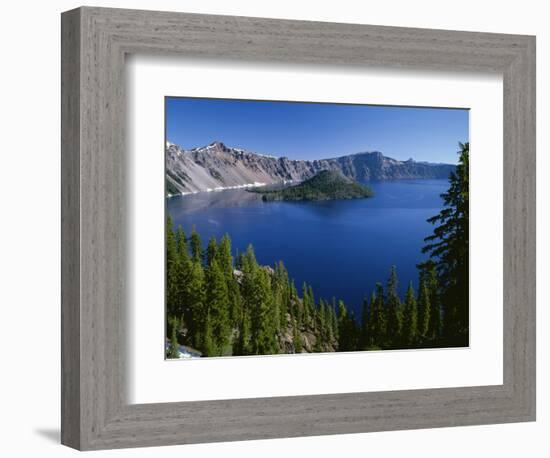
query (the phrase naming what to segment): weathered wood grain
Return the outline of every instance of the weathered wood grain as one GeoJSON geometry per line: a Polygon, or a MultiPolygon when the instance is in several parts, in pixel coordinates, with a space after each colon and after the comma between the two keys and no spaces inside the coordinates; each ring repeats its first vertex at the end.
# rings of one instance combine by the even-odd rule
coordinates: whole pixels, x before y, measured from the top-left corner
{"type": "Polygon", "coordinates": [[[535,38],[526,36],[250,18],[85,7],[62,14],[62,443],[80,450],[346,433],[534,420],[535,416],[535,38]],[[457,71],[499,72],[504,75],[504,385],[493,386],[218,401],[141,405],[129,405],[125,398],[126,372],[124,365],[126,292],[125,198],[126,178],[124,57],[130,53],[174,54],[178,56],[321,65],[397,67],[457,71]]]}
{"type": "Polygon", "coordinates": [[[61,81],[62,97],[61,104],[62,120],[61,143],[61,206],[62,210],[61,231],[61,255],[62,259],[61,280],[62,321],[61,332],[61,408],[62,412],[61,437],[63,443],[79,449],[80,443],[80,414],[81,410],[80,387],[80,277],[80,206],[79,202],[80,190],[80,26],[80,15],[78,11],[70,11],[63,16],[61,35],[61,81]]]}

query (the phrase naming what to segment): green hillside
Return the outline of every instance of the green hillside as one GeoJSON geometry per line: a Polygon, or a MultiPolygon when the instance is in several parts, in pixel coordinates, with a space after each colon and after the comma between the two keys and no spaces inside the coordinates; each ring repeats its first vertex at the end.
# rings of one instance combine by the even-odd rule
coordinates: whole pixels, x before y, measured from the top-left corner
{"type": "Polygon", "coordinates": [[[340,172],[329,170],[323,170],[311,178],[297,185],[279,189],[254,189],[253,192],[261,193],[264,201],[314,201],[344,199],[351,199],[372,197],[374,192],[368,187],[360,184],[344,176],[340,172]]]}

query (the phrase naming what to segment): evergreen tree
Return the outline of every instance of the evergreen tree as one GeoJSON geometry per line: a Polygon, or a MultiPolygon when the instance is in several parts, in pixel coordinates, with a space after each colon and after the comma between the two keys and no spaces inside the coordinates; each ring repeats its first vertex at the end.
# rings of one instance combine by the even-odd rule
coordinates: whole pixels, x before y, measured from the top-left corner
{"type": "Polygon", "coordinates": [[[303,312],[302,314],[303,307],[303,303],[301,307],[300,303],[297,290],[293,280],[291,283],[291,312],[292,316],[295,320],[295,324],[297,328],[301,330],[303,321],[303,312]]]}
{"type": "Polygon", "coordinates": [[[430,314],[427,332],[427,337],[433,344],[437,344],[440,340],[442,329],[442,319],[439,288],[437,272],[433,263],[429,262],[425,264],[425,269],[426,287],[427,285],[430,301],[430,314]]]}
{"type": "Polygon", "coordinates": [[[425,274],[421,273],[419,283],[418,302],[418,330],[417,334],[420,341],[424,342],[428,336],[429,323],[431,314],[430,293],[427,284],[427,279],[425,278],[425,274]]]}
{"type": "Polygon", "coordinates": [[[168,216],[166,224],[166,303],[167,315],[173,317],[177,316],[180,307],[179,298],[178,282],[179,268],[176,239],[173,230],[173,223],[171,217],[168,216]]]}
{"type": "Polygon", "coordinates": [[[338,351],[353,351],[357,349],[356,328],[355,320],[352,313],[350,314],[347,309],[344,302],[340,299],[338,306],[339,309],[338,318],[339,327],[338,332],[339,337],[338,346],[338,351]]]}
{"type": "Polygon", "coordinates": [[[406,347],[414,347],[417,341],[418,327],[418,312],[414,289],[411,281],[410,282],[406,293],[403,318],[403,342],[406,347]]]}
{"type": "Polygon", "coordinates": [[[205,277],[203,268],[200,262],[195,261],[189,263],[189,274],[185,283],[184,298],[185,296],[184,320],[190,336],[190,344],[198,347],[199,343],[197,336],[204,327],[204,323],[206,315],[205,292],[205,277]]]}
{"type": "Polygon", "coordinates": [[[250,315],[246,309],[241,309],[241,318],[239,322],[238,337],[235,345],[233,350],[233,354],[238,355],[248,355],[252,354],[251,343],[251,330],[250,315]]]}
{"type": "Polygon", "coordinates": [[[205,263],[207,266],[211,266],[211,265],[216,258],[217,246],[217,242],[215,237],[210,237],[209,241],[205,255],[205,263]]]}
{"type": "Polygon", "coordinates": [[[322,352],[323,350],[323,345],[322,336],[318,333],[316,333],[315,336],[315,342],[312,349],[312,352],[317,353],[322,352]]]}
{"type": "Polygon", "coordinates": [[[291,295],[290,293],[291,299],[297,299],[298,297],[297,289],[296,289],[295,285],[294,280],[291,280],[291,295]]]}
{"type": "Polygon", "coordinates": [[[189,260],[189,255],[187,241],[186,236],[181,225],[178,225],[175,236],[175,240],[177,249],[177,255],[180,263],[184,263],[189,260]]]}
{"type": "Polygon", "coordinates": [[[398,280],[395,266],[392,266],[389,280],[387,286],[386,310],[387,312],[387,334],[386,339],[387,345],[391,348],[399,347],[401,340],[402,317],[401,302],[399,298],[397,289],[398,287],[398,280]]]}
{"type": "Polygon", "coordinates": [[[197,262],[200,262],[202,258],[202,242],[200,237],[196,230],[196,229],[193,225],[190,242],[191,248],[191,252],[193,260],[197,262]]]}
{"type": "Polygon", "coordinates": [[[376,347],[382,348],[386,346],[387,326],[384,293],[382,283],[377,283],[375,289],[376,291],[371,313],[371,333],[372,345],[376,347]]]}
{"type": "Polygon", "coordinates": [[[204,319],[203,324],[201,331],[198,335],[199,344],[198,346],[203,356],[215,356],[219,354],[219,350],[216,346],[214,341],[213,334],[212,326],[209,312],[207,312],[204,319]]]}
{"type": "Polygon", "coordinates": [[[468,344],[469,275],[468,270],[469,231],[469,143],[460,144],[459,161],[456,171],[450,174],[450,186],[447,192],[442,195],[444,207],[439,214],[427,220],[436,226],[432,235],[426,238],[427,245],[423,248],[423,252],[428,254],[435,263],[439,281],[441,302],[443,306],[443,337],[448,344],[463,346],[468,344]]]}
{"type": "Polygon", "coordinates": [[[227,234],[221,238],[216,254],[216,258],[225,278],[228,292],[229,306],[229,314],[231,322],[234,326],[238,326],[238,322],[242,314],[241,307],[241,300],[239,286],[235,278],[233,271],[233,259],[231,253],[231,240],[227,234]]]}
{"type": "Polygon", "coordinates": [[[338,333],[338,322],[336,310],[336,305],[335,300],[333,297],[333,301],[330,307],[330,313],[331,329],[333,338],[337,341],[339,336],[338,333]]]}
{"type": "Polygon", "coordinates": [[[271,292],[270,277],[267,271],[262,268],[255,270],[254,291],[253,301],[251,309],[251,337],[252,353],[257,355],[268,354],[273,354],[278,352],[278,344],[276,336],[276,320],[273,311],[273,304],[271,292]]]}
{"type": "Polygon", "coordinates": [[[274,292],[279,309],[279,319],[280,327],[283,328],[287,326],[287,315],[290,311],[291,301],[291,293],[288,273],[282,261],[275,265],[275,271],[274,292]]]}
{"type": "Polygon", "coordinates": [[[235,257],[235,268],[242,271],[243,267],[244,260],[245,254],[241,252],[239,254],[238,250],[235,257]]]}
{"type": "Polygon", "coordinates": [[[359,350],[366,350],[370,345],[370,307],[368,299],[365,297],[363,301],[361,324],[359,344],[359,350]]]}
{"type": "Polygon", "coordinates": [[[370,300],[368,306],[368,337],[366,343],[367,348],[375,346],[374,340],[376,332],[379,330],[379,315],[380,314],[376,313],[377,308],[376,299],[376,295],[374,291],[371,294],[370,300]]]}
{"type": "Polygon", "coordinates": [[[339,351],[350,351],[350,347],[348,331],[348,322],[349,318],[347,309],[344,302],[340,300],[338,303],[338,323],[339,345],[339,351]]]}
{"type": "Polygon", "coordinates": [[[355,351],[358,350],[359,340],[359,329],[357,325],[357,321],[355,315],[355,313],[352,309],[349,315],[349,327],[350,341],[351,351],[355,351]]]}
{"type": "Polygon", "coordinates": [[[174,310],[174,315],[181,323],[185,327],[190,327],[190,320],[192,320],[191,313],[189,309],[189,279],[191,268],[191,260],[189,253],[186,235],[179,224],[175,234],[175,239],[177,255],[176,275],[177,293],[177,301],[178,305],[177,310],[174,310]]]}
{"type": "Polygon", "coordinates": [[[315,299],[312,287],[313,286],[309,285],[307,290],[308,298],[308,303],[307,301],[308,307],[308,314],[313,322],[315,314],[316,309],[315,304],[315,299]]]}
{"type": "Polygon", "coordinates": [[[216,252],[216,258],[220,267],[224,273],[227,278],[233,278],[233,258],[231,254],[231,239],[226,233],[221,239],[218,248],[216,252]]]}
{"type": "Polygon", "coordinates": [[[302,323],[307,326],[309,324],[310,318],[310,311],[311,307],[309,302],[310,300],[308,287],[306,283],[304,282],[302,286],[302,323]]]}
{"type": "Polygon", "coordinates": [[[329,343],[331,339],[330,332],[331,334],[328,324],[328,307],[323,299],[320,299],[319,303],[318,316],[318,334],[323,345],[325,345],[329,343]]]}
{"type": "Polygon", "coordinates": [[[177,321],[174,320],[172,323],[170,346],[167,353],[167,358],[172,359],[178,359],[179,357],[179,346],[177,338],[177,321]]]}
{"type": "Polygon", "coordinates": [[[278,344],[276,332],[277,326],[275,316],[273,312],[273,297],[271,289],[271,279],[269,274],[265,269],[258,266],[254,253],[253,247],[249,246],[242,260],[243,266],[242,293],[243,305],[250,318],[250,350],[251,354],[272,354],[278,352],[278,344]]]}
{"type": "Polygon", "coordinates": [[[223,354],[225,347],[229,342],[231,328],[229,316],[229,302],[226,281],[222,271],[215,257],[206,271],[206,300],[209,313],[209,322],[211,327],[213,344],[219,354],[223,354]]]}
{"type": "Polygon", "coordinates": [[[251,311],[254,305],[255,283],[257,277],[256,273],[259,268],[257,263],[252,245],[249,245],[245,253],[242,254],[240,262],[241,264],[242,278],[241,291],[243,306],[247,311],[251,311]]]}

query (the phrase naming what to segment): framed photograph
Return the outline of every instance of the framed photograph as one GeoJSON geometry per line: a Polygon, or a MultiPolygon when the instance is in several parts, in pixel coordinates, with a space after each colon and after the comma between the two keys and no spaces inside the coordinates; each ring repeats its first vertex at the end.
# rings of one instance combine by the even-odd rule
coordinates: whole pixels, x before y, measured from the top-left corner
{"type": "Polygon", "coordinates": [[[170,359],[204,357],[314,353],[469,346],[469,142],[468,109],[422,108],[272,101],[167,97],[165,101],[167,230],[165,241],[166,356],[170,359]],[[393,153],[391,158],[377,150],[344,154],[368,142],[393,153]],[[241,143],[236,148],[211,138],[228,138],[241,143]],[[408,158],[412,148],[424,157],[408,158]],[[255,145],[265,153],[251,152],[255,145]],[[338,147],[339,157],[332,156],[338,147]]]}
{"type": "Polygon", "coordinates": [[[62,14],[62,443],[81,450],[288,437],[535,420],[535,38],[526,36],[82,7],[62,14]]]}

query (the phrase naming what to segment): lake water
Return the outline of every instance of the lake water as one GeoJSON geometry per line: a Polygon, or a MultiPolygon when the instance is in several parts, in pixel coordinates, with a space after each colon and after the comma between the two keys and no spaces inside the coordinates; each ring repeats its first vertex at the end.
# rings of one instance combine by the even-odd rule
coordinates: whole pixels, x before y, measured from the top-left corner
{"type": "Polygon", "coordinates": [[[370,295],[377,281],[385,283],[392,265],[396,265],[400,283],[399,290],[403,294],[410,280],[417,286],[416,264],[426,258],[421,252],[424,238],[432,233],[433,226],[425,220],[438,213],[443,205],[440,195],[448,189],[448,180],[402,180],[367,183],[375,192],[375,198],[319,202],[263,202],[260,195],[242,190],[230,190],[167,198],[167,210],[177,226],[180,223],[189,236],[193,224],[201,236],[204,246],[212,235],[218,239],[226,233],[231,236],[234,253],[244,251],[249,243],[254,246],[257,259],[261,264],[271,265],[280,260],[284,262],[300,293],[303,280],[311,284],[316,297],[343,299],[348,307],[360,316],[363,298],[370,295]]]}

